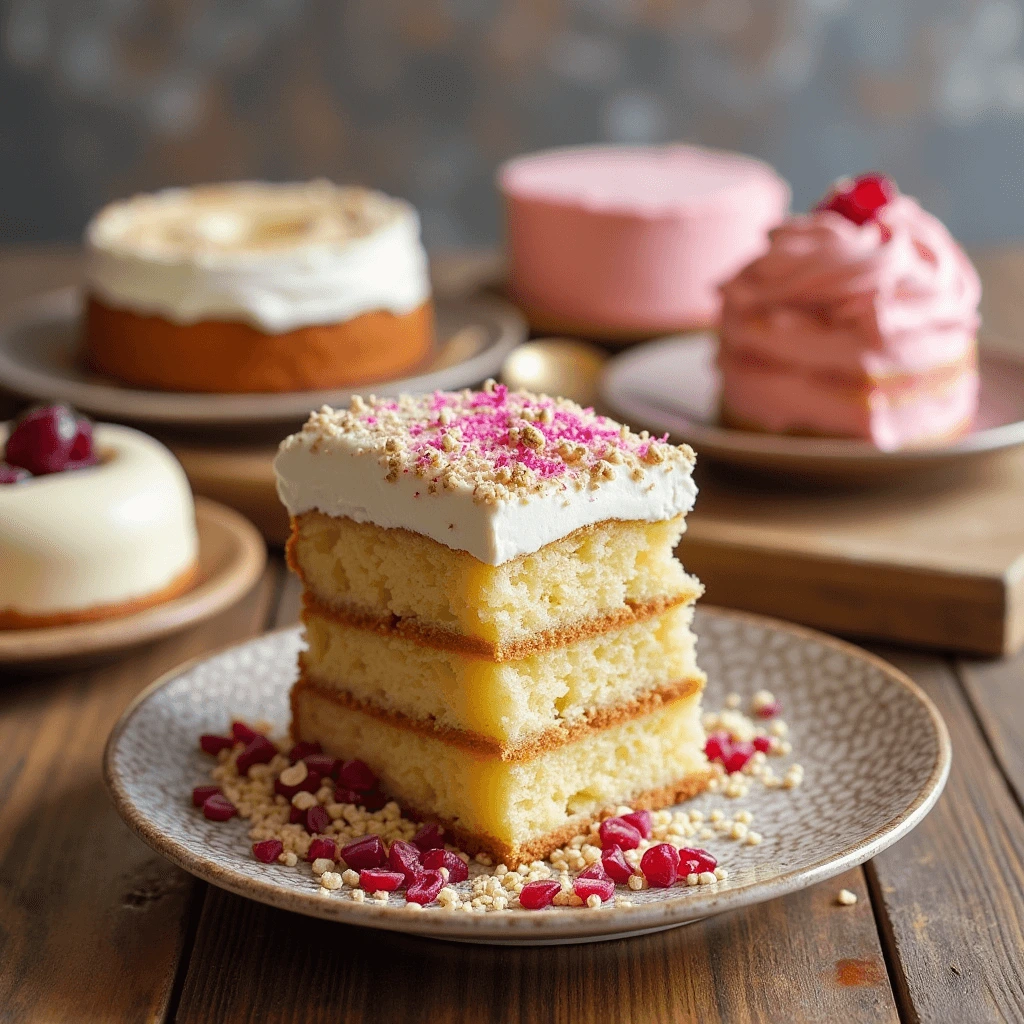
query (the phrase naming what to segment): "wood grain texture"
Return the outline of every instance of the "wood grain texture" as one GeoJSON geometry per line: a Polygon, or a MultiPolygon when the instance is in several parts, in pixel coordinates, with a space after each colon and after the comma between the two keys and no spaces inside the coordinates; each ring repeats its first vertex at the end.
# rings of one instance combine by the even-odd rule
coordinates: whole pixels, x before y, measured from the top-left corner
{"type": "Polygon", "coordinates": [[[627,940],[587,945],[538,948],[463,946],[356,929],[290,915],[212,889],[206,899],[177,1017],[180,1024],[208,1022],[374,1022],[541,1022],[638,1024],[659,1021],[742,1024],[747,1021],[880,1023],[898,1020],[868,899],[852,907],[838,907],[834,896],[843,885],[867,897],[860,869],[841,878],[781,900],[672,931],[627,940]]]}
{"type": "Polygon", "coordinates": [[[244,601],[192,631],[146,648],[112,666],[50,678],[4,677],[0,689],[0,1019],[5,1022],[102,1021],[162,1021],[186,937],[190,902],[197,882],[149,850],[118,818],[104,790],[100,774],[101,753],[107,734],[127,703],[149,682],[179,662],[263,630],[282,569],[274,563],[244,601]]]}
{"type": "Polygon", "coordinates": [[[1024,1020],[1024,984],[1021,977],[1024,946],[1024,821],[982,735],[953,670],[947,665],[924,655],[880,652],[911,675],[936,703],[949,728],[954,751],[953,766],[945,792],[928,817],[901,842],[869,863],[868,873],[894,970],[900,1004],[906,1020],[928,1024],[968,1024],[1024,1020]]]}

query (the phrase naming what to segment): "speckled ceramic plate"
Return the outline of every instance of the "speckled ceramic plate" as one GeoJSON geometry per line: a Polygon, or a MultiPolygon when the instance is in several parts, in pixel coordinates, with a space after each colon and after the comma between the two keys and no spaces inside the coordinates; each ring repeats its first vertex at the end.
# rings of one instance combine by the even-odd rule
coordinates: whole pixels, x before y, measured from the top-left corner
{"type": "Polygon", "coordinates": [[[726,428],[718,420],[720,384],[715,362],[718,341],[711,333],[674,336],[639,345],[610,361],[604,372],[600,389],[603,400],[613,412],[637,428],[643,426],[659,434],[667,431],[675,440],[691,443],[701,456],[760,472],[835,480],[876,479],[959,467],[1024,444],[1024,359],[1011,348],[990,338],[981,345],[980,369],[982,382],[979,414],[974,429],[955,443],[886,453],[862,441],[769,434],[726,428]]]}
{"type": "Polygon", "coordinates": [[[706,706],[721,707],[727,692],[748,695],[767,687],[783,702],[796,759],[805,767],[804,785],[789,791],[754,786],[741,801],[707,794],[688,804],[704,811],[750,809],[765,840],[757,847],[726,840],[704,842],[730,874],[714,886],[649,890],[631,894],[634,906],[470,914],[445,911],[435,905],[414,915],[397,893],[387,905],[358,904],[339,892],[322,898],[310,871],[258,864],[252,857],[245,822],[209,823],[190,805],[191,788],[206,780],[211,761],[196,750],[202,732],[222,732],[231,718],[268,719],[284,730],[288,721],[287,696],[300,643],[298,629],[276,632],[174,670],[143,693],[115,726],[105,751],[105,778],[119,812],[145,842],[186,870],[227,890],[285,909],[348,923],[452,940],[515,944],[597,941],[664,929],[791,892],[845,871],[877,854],[915,826],[930,809],[944,786],[951,758],[948,733],[936,709],[910,679],[883,661],[855,647],[813,631],[745,614],[703,607],[696,618],[700,657],[709,677],[706,706]]]}
{"type": "MultiPolygon", "coordinates": [[[[0,329],[0,385],[13,392],[37,400],[66,402],[91,415],[123,421],[189,428],[231,427],[302,422],[312,410],[324,404],[345,405],[354,392],[350,389],[269,394],[208,394],[145,390],[128,386],[89,371],[79,358],[81,294],[71,287],[35,297],[16,310],[0,329]]],[[[384,395],[462,388],[497,374],[509,351],[526,337],[526,324],[513,307],[496,299],[437,299],[435,304],[437,345],[430,361],[417,375],[364,386],[356,390],[384,395]]]]}

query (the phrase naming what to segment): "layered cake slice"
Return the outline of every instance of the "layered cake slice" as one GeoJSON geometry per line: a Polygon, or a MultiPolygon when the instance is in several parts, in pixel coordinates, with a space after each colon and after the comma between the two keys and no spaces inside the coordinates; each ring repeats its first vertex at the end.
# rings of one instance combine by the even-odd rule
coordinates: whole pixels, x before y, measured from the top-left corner
{"type": "Polygon", "coordinates": [[[485,389],[394,400],[354,399],[347,411],[321,410],[282,445],[276,463],[279,492],[293,519],[288,560],[304,583],[303,613],[307,642],[292,700],[295,739],[320,742],[328,753],[365,760],[409,813],[441,821],[465,849],[487,851],[510,866],[543,855],[610,807],[665,805],[700,791],[708,778],[699,711],[704,678],[697,665],[690,621],[701,588],[672,555],[695,497],[692,450],[639,434],[566,400],[513,392],[490,382],[485,389]]]}

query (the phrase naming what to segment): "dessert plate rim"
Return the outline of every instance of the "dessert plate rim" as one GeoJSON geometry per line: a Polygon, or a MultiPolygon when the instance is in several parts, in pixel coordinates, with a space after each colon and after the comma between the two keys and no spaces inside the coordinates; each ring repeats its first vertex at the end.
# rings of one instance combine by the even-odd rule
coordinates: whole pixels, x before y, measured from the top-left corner
{"type": "MultiPolygon", "coordinates": [[[[226,653],[278,638],[284,643],[295,643],[298,626],[286,627],[190,660],[162,675],[135,698],[112,729],[103,756],[103,778],[117,810],[131,829],[150,847],[196,877],[241,896],[282,909],[339,922],[452,941],[510,945],[539,945],[602,941],[649,933],[683,925],[720,913],[779,897],[845,872],[882,852],[914,828],[932,808],[944,788],[951,764],[951,743],[944,721],[930,698],[905,674],[881,658],[854,645],[815,630],[755,614],[705,606],[700,610],[704,616],[723,617],[785,634],[799,642],[820,644],[879,669],[889,685],[900,688],[921,707],[931,727],[928,741],[934,741],[935,758],[927,772],[921,771],[912,800],[882,826],[806,865],[769,878],[754,879],[727,889],[669,890],[657,901],[626,907],[610,907],[599,910],[561,908],[547,912],[519,911],[497,914],[458,914],[435,910],[413,914],[401,906],[382,906],[297,891],[275,883],[264,865],[254,861],[243,871],[219,863],[213,856],[195,854],[171,832],[162,830],[138,801],[122,761],[129,760],[138,713],[189,672],[226,653]]],[[[175,818],[175,829],[187,828],[191,809],[184,798],[175,818]]]]}
{"type": "Polygon", "coordinates": [[[199,581],[180,596],[129,615],[92,622],[28,629],[0,630],[0,668],[32,673],[67,670],[102,662],[136,646],[162,638],[207,620],[232,606],[251,590],[262,574],[266,563],[266,545],[256,528],[239,513],[211,499],[195,497],[197,531],[199,536],[199,581]]]}
{"type": "Polygon", "coordinates": [[[311,410],[324,405],[345,406],[353,394],[370,392],[389,397],[400,393],[458,389],[497,374],[507,354],[528,335],[526,323],[514,307],[496,297],[434,297],[435,314],[449,342],[466,329],[483,328],[487,339],[473,352],[451,363],[398,379],[349,388],[281,393],[213,394],[144,390],[91,374],[69,359],[66,365],[58,365],[52,354],[70,352],[71,345],[50,346],[39,360],[26,359],[17,345],[24,332],[49,326],[62,329],[73,337],[80,317],[82,290],[75,285],[35,295],[16,306],[0,323],[0,384],[8,391],[39,401],[63,401],[90,415],[136,423],[195,428],[302,422],[311,410]]]}
{"type": "MultiPolygon", "coordinates": [[[[636,428],[643,427],[660,434],[667,432],[675,440],[690,443],[703,457],[750,469],[829,478],[851,478],[927,471],[961,464],[1024,445],[1024,420],[978,429],[949,444],[884,452],[860,440],[765,433],[724,427],[701,418],[686,409],[681,401],[678,407],[638,385],[638,379],[665,379],[683,351],[696,345],[713,346],[716,342],[715,333],[706,331],[659,337],[615,355],[603,369],[599,387],[603,402],[636,428]]],[[[995,361],[1015,364],[1024,376],[1024,357],[1010,346],[983,338],[979,349],[982,377],[995,361]]],[[[690,398],[707,398],[696,385],[686,394],[690,398]]]]}

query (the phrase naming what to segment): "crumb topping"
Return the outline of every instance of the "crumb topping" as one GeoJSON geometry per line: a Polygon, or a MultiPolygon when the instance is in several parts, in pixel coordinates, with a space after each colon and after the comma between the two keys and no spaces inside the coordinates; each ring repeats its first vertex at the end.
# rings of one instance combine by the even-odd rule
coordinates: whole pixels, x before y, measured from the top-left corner
{"type": "Polygon", "coordinates": [[[497,504],[561,491],[595,489],[616,477],[619,466],[633,483],[643,488],[649,473],[682,469],[689,475],[696,458],[689,445],[674,446],[643,431],[638,433],[567,399],[514,391],[489,379],[481,391],[440,392],[416,397],[404,395],[396,399],[354,396],[347,410],[335,410],[327,406],[312,414],[300,433],[287,440],[283,445],[308,444],[312,452],[342,447],[356,454],[375,454],[389,483],[411,474],[422,479],[424,494],[452,491],[470,492],[478,504],[497,504]]]}

